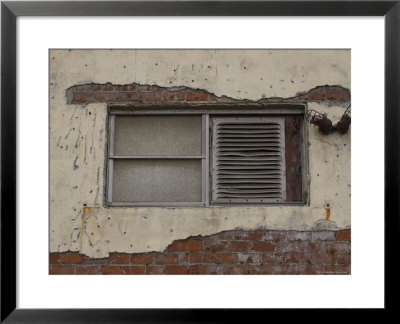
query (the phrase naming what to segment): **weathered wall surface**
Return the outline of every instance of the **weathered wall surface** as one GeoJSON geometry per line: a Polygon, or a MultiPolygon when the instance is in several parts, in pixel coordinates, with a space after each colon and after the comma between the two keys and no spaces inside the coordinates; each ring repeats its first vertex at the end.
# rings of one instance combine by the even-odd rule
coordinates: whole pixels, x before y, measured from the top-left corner
{"type": "MultiPolygon", "coordinates": [[[[247,229],[264,228],[274,230],[307,230],[318,228],[319,224],[330,224],[331,228],[342,229],[350,227],[350,131],[343,135],[337,134],[321,135],[316,127],[310,126],[308,133],[309,150],[310,206],[259,207],[252,206],[240,207],[164,208],[107,208],[103,206],[105,171],[107,104],[103,103],[92,103],[85,105],[67,104],[66,90],[75,85],[93,83],[130,84],[134,83],[169,87],[182,86],[205,90],[219,96],[253,100],[275,97],[289,98],[318,86],[337,85],[350,89],[350,51],[342,50],[227,50],[181,50],[50,50],[50,252],[78,251],[91,257],[105,257],[111,252],[133,253],[155,251],[163,251],[171,242],[192,236],[213,234],[237,228],[247,229]]],[[[308,100],[308,107],[327,114],[334,123],[338,120],[345,110],[344,103],[326,102],[322,100],[308,100]]]]}
{"type": "Polygon", "coordinates": [[[246,231],[237,229],[208,236],[194,237],[176,241],[167,247],[164,252],[132,253],[111,253],[108,258],[93,259],[75,252],[57,253],[50,253],[49,274],[112,274],[116,275],[147,274],[173,274],[177,275],[196,274],[301,274],[350,274],[351,270],[351,230],[333,231],[273,231],[262,229],[246,231]]]}

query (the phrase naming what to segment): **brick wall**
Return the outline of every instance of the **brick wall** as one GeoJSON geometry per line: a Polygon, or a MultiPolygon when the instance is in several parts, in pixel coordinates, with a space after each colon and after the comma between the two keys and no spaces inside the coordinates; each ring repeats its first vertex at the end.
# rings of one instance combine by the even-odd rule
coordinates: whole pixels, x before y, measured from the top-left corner
{"type": "Polygon", "coordinates": [[[351,247],[350,249],[351,235],[350,230],[338,231],[279,231],[257,230],[252,231],[234,230],[203,237],[193,237],[173,242],[163,253],[111,253],[108,258],[98,259],[92,259],[77,253],[50,253],[49,264],[49,274],[177,274],[181,275],[188,274],[350,274],[351,247]]]}
{"type": "Polygon", "coordinates": [[[240,104],[253,103],[251,104],[276,103],[293,103],[316,102],[348,102],[350,99],[350,91],[340,86],[333,85],[319,86],[309,90],[308,92],[300,93],[293,97],[289,98],[263,98],[257,101],[243,100],[238,100],[224,96],[219,97],[202,89],[195,89],[184,87],[173,87],[169,88],[152,85],[142,85],[134,83],[129,85],[97,84],[93,84],[76,85],[66,90],[67,104],[84,104],[105,102],[108,103],[128,103],[147,104],[180,105],[207,104],[214,103],[227,104],[231,103],[240,104]]]}

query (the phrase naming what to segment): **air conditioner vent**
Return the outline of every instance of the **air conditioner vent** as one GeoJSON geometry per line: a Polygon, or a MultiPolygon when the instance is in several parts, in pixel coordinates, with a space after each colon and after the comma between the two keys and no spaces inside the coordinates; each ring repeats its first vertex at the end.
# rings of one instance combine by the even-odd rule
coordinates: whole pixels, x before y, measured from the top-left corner
{"type": "Polygon", "coordinates": [[[284,119],[277,117],[215,117],[213,121],[212,144],[212,184],[213,190],[212,194],[213,202],[218,203],[280,203],[284,201],[286,196],[285,179],[285,156],[284,119]]]}

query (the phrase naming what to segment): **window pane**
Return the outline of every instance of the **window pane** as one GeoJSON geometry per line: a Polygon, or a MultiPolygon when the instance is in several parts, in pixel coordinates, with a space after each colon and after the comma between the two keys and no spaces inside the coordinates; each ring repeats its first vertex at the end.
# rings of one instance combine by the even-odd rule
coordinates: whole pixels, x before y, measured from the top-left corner
{"type": "Polygon", "coordinates": [[[114,155],[143,155],[147,156],[152,155],[201,155],[201,137],[202,127],[201,123],[202,119],[201,116],[116,116],[115,121],[115,134],[114,155]]]}
{"type": "Polygon", "coordinates": [[[201,202],[202,196],[202,183],[201,160],[160,160],[114,160],[113,199],[114,202],[201,202]]]}

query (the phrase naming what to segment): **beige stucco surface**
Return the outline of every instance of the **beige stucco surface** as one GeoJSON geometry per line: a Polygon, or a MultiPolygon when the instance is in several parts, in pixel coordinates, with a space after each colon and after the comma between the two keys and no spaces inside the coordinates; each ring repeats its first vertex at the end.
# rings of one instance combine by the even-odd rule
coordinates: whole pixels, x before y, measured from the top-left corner
{"type": "MultiPolygon", "coordinates": [[[[327,219],[327,208],[331,209],[329,219],[336,228],[346,228],[350,226],[350,174],[351,130],[343,136],[337,133],[326,136],[319,133],[317,127],[308,126],[308,149],[310,192],[310,204],[306,206],[258,207],[234,207],[120,208],[103,206],[106,144],[106,104],[66,105],[65,90],[74,85],[93,82],[98,83],[128,84],[133,82],[163,86],[184,86],[204,89],[217,95],[225,95],[233,98],[257,100],[263,97],[290,97],[319,85],[340,85],[350,89],[350,51],[343,50],[90,50],[51,50],[50,55],[50,252],[78,251],[92,257],[105,257],[110,252],[127,252],[162,251],[173,241],[195,235],[207,235],[236,228],[251,229],[264,226],[269,229],[306,230],[314,228],[319,221],[327,219]]],[[[326,114],[335,123],[345,111],[343,106],[333,106],[311,103],[308,107],[326,114]]]]}

